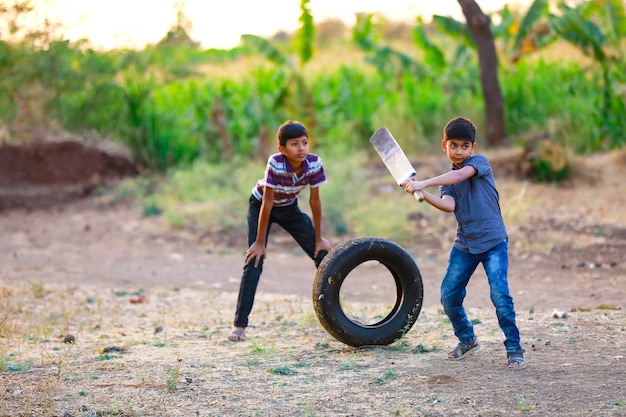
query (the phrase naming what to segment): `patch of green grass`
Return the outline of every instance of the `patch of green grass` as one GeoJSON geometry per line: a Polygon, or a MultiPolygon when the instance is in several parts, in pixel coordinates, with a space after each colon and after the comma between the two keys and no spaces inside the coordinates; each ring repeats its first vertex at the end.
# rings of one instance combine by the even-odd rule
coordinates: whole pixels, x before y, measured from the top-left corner
{"type": "Polygon", "coordinates": [[[253,356],[249,356],[244,359],[243,366],[250,367],[259,365],[261,362],[259,359],[253,356]]]}
{"type": "Polygon", "coordinates": [[[626,406],[626,400],[622,399],[614,399],[610,401],[609,401],[606,403],[607,407],[624,406],[626,406]]]}
{"type": "MultiPolygon", "coordinates": [[[[170,227],[181,227],[191,224],[210,229],[229,230],[238,229],[245,230],[248,197],[255,182],[263,176],[265,159],[251,162],[210,163],[197,161],[189,167],[175,169],[165,178],[157,184],[153,182],[148,186],[141,183],[125,185],[125,189],[117,192],[126,195],[138,195],[142,200],[143,216],[163,216],[170,227]],[[235,172],[235,176],[224,176],[223,172],[235,172]]],[[[379,187],[387,193],[384,198],[367,198],[371,191],[352,194],[350,199],[345,198],[346,184],[369,184],[363,167],[370,155],[366,152],[350,150],[350,158],[322,155],[328,177],[342,180],[330,181],[320,189],[324,210],[325,228],[332,234],[341,235],[345,234],[383,236],[403,244],[409,243],[416,233],[411,222],[407,222],[409,214],[415,212],[417,206],[411,204],[405,192],[395,185],[391,177],[385,178],[379,187]],[[394,216],[386,215],[393,210],[394,216]]],[[[307,187],[300,196],[300,201],[308,202],[309,191],[307,187]]],[[[309,204],[301,204],[301,210],[310,215],[309,204]]]]}
{"type": "Polygon", "coordinates": [[[115,359],[120,357],[116,355],[111,355],[107,353],[99,355],[98,360],[101,361],[110,360],[115,359]]]}
{"type": "Polygon", "coordinates": [[[270,353],[274,350],[273,349],[268,347],[261,344],[257,341],[252,341],[249,346],[249,351],[251,354],[264,355],[270,353]]]}
{"type": "Polygon", "coordinates": [[[347,363],[342,363],[341,365],[340,363],[339,370],[341,371],[345,371],[354,369],[353,368],[353,364],[347,363]]]}
{"type": "Polygon", "coordinates": [[[180,379],[180,373],[177,367],[169,367],[166,372],[169,376],[169,377],[166,381],[166,390],[169,392],[175,392],[179,389],[177,385],[180,379]]]}
{"type": "Polygon", "coordinates": [[[419,354],[432,352],[437,351],[437,348],[429,348],[425,346],[422,344],[418,344],[417,346],[412,349],[411,350],[410,352],[414,354],[419,354]]]}
{"type": "Polygon", "coordinates": [[[517,404],[517,410],[520,412],[528,412],[533,410],[536,406],[537,405],[532,405],[526,404],[524,403],[524,399],[520,396],[516,396],[517,404]]]}
{"type": "MultiPolygon", "coordinates": [[[[32,360],[28,360],[21,362],[17,363],[5,362],[4,366],[4,370],[6,371],[13,372],[22,372],[27,371],[32,368],[32,360]]],[[[0,366],[2,366],[1,363],[0,366]]]]}
{"type": "Polygon", "coordinates": [[[299,373],[298,372],[285,365],[269,368],[269,372],[276,375],[288,375],[286,376],[292,375],[296,375],[299,373]]]}
{"type": "Polygon", "coordinates": [[[412,316],[408,315],[406,324],[405,325],[401,330],[400,332],[401,334],[400,338],[394,340],[394,343],[396,343],[396,345],[392,346],[392,350],[401,350],[405,349],[408,344],[406,340],[406,335],[410,329],[411,328],[412,316]]]}
{"type": "Polygon", "coordinates": [[[397,377],[396,373],[390,370],[388,370],[381,376],[377,377],[370,381],[371,384],[383,384],[387,382],[388,380],[393,379],[397,377]]]}

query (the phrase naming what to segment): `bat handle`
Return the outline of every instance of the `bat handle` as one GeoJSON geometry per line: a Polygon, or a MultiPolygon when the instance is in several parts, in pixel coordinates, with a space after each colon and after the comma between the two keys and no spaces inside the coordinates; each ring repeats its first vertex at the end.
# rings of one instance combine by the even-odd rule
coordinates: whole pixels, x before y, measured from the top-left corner
{"type": "Polygon", "coordinates": [[[415,191],[413,194],[413,195],[420,203],[424,201],[424,197],[422,192],[420,191],[415,191]]]}

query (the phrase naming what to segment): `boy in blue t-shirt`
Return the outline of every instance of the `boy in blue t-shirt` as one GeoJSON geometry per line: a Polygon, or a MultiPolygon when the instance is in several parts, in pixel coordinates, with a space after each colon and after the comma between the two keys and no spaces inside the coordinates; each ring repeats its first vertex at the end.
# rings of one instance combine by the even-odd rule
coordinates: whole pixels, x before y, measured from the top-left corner
{"type": "Polygon", "coordinates": [[[406,191],[410,193],[422,191],[425,201],[442,211],[454,213],[458,223],[456,238],[451,251],[446,273],[441,285],[441,301],[445,312],[450,320],[460,344],[448,354],[448,359],[459,360],[480,347],[475,335],[473,326],[468,319],[463,305],[467,284],[478,265],[482,263],[488,278],[491,299],[496,309],[499,325],[505,336],[504,344],[506,349],[509,369],[523,369],[526,365],[520,339],[513,302],[508,285],[508,237],[499,206],[499,197],[492,171],[486,158],[482,155],[471,155],[476,147],[475,138],[476,128],[467,118],[457,117],[448,122],[444,129],[442,147],[451,161],[451,171],[436,177],[421,181],[409,180],[403,184],[406,191]],[[440,186],[440,198],[422,190],[432,186],[440,186]]]}
{"type": "Polygon", "coordinates": [[[228,337],[230,341],[238,342],[246,340],[245,330],[248,325],[248,317],[251,312],[257,287],[263,267],[263,261],[266,255],[266,247],[270,229],[273,223],[277,223],[291,235],[318,267],[324,257],[331,249],[330,242],[321,235],[322,217],[322,206],[319,193],[319,186],[327,182],[321,159],[318,155],[309,153],[309,142],[307,128],[299,122],[285,121],[277,131],[278,153],[271,155],[268,160],[264,178],[259,180],[254,187],[249,200],[248,221],[248,245],[232,331],[228,337]],[[309,200],[313,221],[298,208],[297,196],[307,186],[311,187],[309,200]]]}

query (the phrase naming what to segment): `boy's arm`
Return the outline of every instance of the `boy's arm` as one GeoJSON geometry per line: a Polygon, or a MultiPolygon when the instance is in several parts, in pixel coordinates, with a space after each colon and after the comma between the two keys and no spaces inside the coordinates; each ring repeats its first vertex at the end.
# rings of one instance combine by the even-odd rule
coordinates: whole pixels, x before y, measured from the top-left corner
{"type": "Polygon", "coordinates": [[[426,191],[422,190],[422,194],[425,201],[435,207],[443,211],[448,212],[453,212],[456,204],[454,198],[450,197],[452,196],[445,195],[441,197],[434,195],[426,191]]]}
{"type": "Polygon", "coordinates": [[[473,166],[468,165],[459,169],[450,171],[441,175],[421,181],[408,180],[415,184],[414,186],[416,190],[422,190],[426,188],[434,186],[451,185],[456,184],[475,175],[477,171],[473,166]]]}
{"type": "Polygon", "coordinates": [[[257,234],[255,242],[249,247],[246,253],[246,264],[250,264],[254,260],[254,266],[257,268],[261,258],[266,257],[266,237],[270,214],[273,207],[274,189],[266,186],[264,189],[257,227],[257,234]]]}
{"type": "Polygon", "coordinates": [[[325,250],[330,252],[331,248],[329,241],[327,239],[323,238],[321,230],[322,228],[322,206],[320,197],[319,192],[319,187],[310,187],[310,193],[309,204],[310,204],[315,232],[315,251],[314,256],[317,257],[319,250],[325,250]]]}
{"type": "Polygon", "coordinates": [[[416,191],[422,191],[425,201],[437,208],[443,211],[450,212],[454,211],[455,207],[455,201],[452,197],[448,196],[439,197],[425,191],[424,189],[432,186],[453,185],[470,178],[475,175],[477,171],[474,167],[468,165],[457,170],[453,170],[438,176],[421,181],[411,180],[407,180],[403,185],[406,191],[411,194],[416,191]]]}

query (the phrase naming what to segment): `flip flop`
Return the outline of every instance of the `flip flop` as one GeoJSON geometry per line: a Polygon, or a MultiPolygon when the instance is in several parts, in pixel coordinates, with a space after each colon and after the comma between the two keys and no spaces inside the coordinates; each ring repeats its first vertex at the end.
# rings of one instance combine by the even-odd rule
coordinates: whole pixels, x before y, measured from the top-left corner
{"type": "Polygon", "coordinates": [[[474,352],[480,348],[480,344],[475,340],[471,343],[459,343],[458,346],[449,353],[447,359],[450,360],[460,360],[464,358],[469,354],[474,352]]]}
{"type": "Polygon", "coordinates": [[[519,369],[523,369],[526,367],[526,363],[522,353],[512,353],[508,355],[508,363],[507,368],[510,369],[514,370],[519,369]]]}
{"type": "Polygon", "coordinates": [[[234,328],[230,333],[228,337],[228,340],[234,342],[242,342],[247,340],[245,333],[245,329],[238,328],[234,328]]]}

